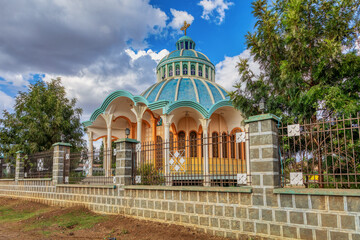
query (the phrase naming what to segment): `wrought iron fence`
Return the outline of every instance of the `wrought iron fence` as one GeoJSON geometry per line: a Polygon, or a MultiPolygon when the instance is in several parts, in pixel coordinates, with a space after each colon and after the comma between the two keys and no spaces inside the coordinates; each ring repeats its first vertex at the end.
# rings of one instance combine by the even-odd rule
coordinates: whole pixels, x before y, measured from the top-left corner
{"type": "Polygon", "coordinates": [[[70,170],[67,178],[65,178],[65,183],[74,184],[86,184],[103,185],[107,185],[114,184],[114,180],[116,165],[116,160],[115,151],[97,151],[89,152],[85,150],[83,151],[70,154],[70,170]],[[106,165],[107,159],[111,159],[110,164],[107,169],[106,165]]]}
{"type": "Polygon", "coordinates": [[[28,155],[24,157],[24,178],[51,178],[52,176],[53,162],[53,150],[48,150],[50,151],[41,152],[28,155]]]}
{"type": "MultiPolygon", "coordinates": [[[[178,139],[174,140],[172,139],[168,142],[162,142],[159,137],[156,142],[145,142],[137,145],[136,152],[136,157],[133,163],[133,173],[132,180],[133,184],[152,185],[192,186],[235,186],[249,183],[250,175],[246,175],[247,171],[245,144],[245,137],[242,142],[236,141],[236,134],[230,134],[226,133],[219,135],[215,133],[208,137],[183,137],[179,134],[178,139]]],[[[245,136],[245,133],[240,133],[238,135],[245,136]]]]}
{"type": "Polygon", "coordinates": [[[290,185],[302,185],[306,187],[335,188],[360,188],[360,142],[359,138],[360,126],[360,118],[358,113],[357,116],[343,117],[332,117],[325,119],[314,120],[305,121],[299,124],[287,125],[288,126],[281,125],[279,128],[281,162],[282,164],[282,182],[283,186],[290,185]]]}

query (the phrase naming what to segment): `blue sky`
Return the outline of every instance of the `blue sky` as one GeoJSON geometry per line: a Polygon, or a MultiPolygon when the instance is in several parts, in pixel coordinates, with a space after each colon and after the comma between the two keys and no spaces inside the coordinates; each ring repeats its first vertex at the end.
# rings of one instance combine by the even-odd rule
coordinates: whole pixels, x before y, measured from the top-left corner
{"type": "Polygon", "coordinates": [[[74,1],[68,0],[50,1],[22,0],[12,1],[0,0],[0,40],[2,44],[0,48],[0,110],[6,109],[11,111],[17,91],[26,91],[28,84],[41,80],[48,81],[52,78],[61,77],[69,97],[78,99],[78,106],[84,109],[83,121],[87,119],[90,115],[102,102],[109,93],[119,89],[125,89],[135,94],[140,93],[155,82],[154,69],[161,58],[174,49],[176,40],[184,34],[179,29],[185,19],[192,24],[186,33],[196,42],[196,49],[206,54],[216,67],[216,81],[230,91],[238,76],[235,67],[239,57],[250,57],[245,44],[245,33],[253,31],[255,20],[251,13],[251,1],[221,0],[185,0],[181,1],[167,0],[92,0],[74,1]]]}

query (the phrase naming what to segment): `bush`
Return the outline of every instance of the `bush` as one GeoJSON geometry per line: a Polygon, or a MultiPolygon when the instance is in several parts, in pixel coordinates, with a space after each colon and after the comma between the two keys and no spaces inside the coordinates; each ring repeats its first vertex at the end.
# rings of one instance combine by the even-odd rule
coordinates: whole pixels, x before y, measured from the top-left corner
{"type": "Polygon", "coordinates": [[[153,164],[142,164],[138,169],[136,174],[141,176],[141,185],[163,185],[165,182],[165,178],[158,169],[155,168],[153,164]]]}

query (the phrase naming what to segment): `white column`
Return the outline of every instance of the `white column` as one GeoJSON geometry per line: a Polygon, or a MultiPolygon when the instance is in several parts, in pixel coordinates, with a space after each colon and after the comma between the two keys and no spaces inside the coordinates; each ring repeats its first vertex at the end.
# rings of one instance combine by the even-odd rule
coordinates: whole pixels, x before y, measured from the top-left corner
{"type": "Polygon", "coordinates": [[[196,63],[195,70],[195,76],[199,77],[199,65],[200,64],[196,63]]]}
{"type": "Polygon", "coordinates": [[[202,126],[203,132],[203,168],[204,182],[204,186],[210,186],[210,178],[209,159],[209,152],[208,133],[208,129],[211,119],[200,119],[200,122],[202,126]]]}
{"type": "Polygon", "coordinates": [[[169,165],[170,157],[170,151],[169,147],[170,133],[170,129],[171,121],[173,117],[173,115],[162,115],[161,117],[164,125],[164,129],[165,145],[164,144],[165,152],[165,169],[166,185],[172,185],[172,183],[170,175],[170,163],[169,165]]]}
{"type": "Polygon", "coordinates": [[[89,171],[88,176],[92,176],[93,172],[93,162],[94,158],[93,154],[94,156],[93,145],[93,133],[94,132],[90,131],[88,133],[87,131],[89,143],[89,171]]]}
{"type": "Polygon", "coordinates": [[[103,140],[104,149],[102,150],[104,151],[103,154],[103,166],[105,177],[107,174],[107,168],[106,170],[108,156],[107,153],[108,144],[107,143],[106,137],[104,137],[103,140]]]}
{"type": "Polygon", "coordinates": [[[130,110],[135,114],[137,121],[137,141],[141,142],[141,141],[142,133],[141,135],[142,129],[142,121],[143,115],[145,111],[148,108],[144,105],[136,105],[130,110]]]}
{"type": "Polygon", "coordinates": [[[183,63],[184,62],[180,61],[180,76],[184,75],[183,74],[183,63]]]}
{"type": "Polygon", "coordinates": [[[102,114],[102,116],[104,119],[106,123],[107,127],[107,148],[104,147],[104,149],[106,153],[106,162],[104,163],[105,175],[107,177],[111,176],[111,169],[112,151],[112,132],[111,125],[112,127],[113,114],[109,114],[105,113],[106,114],[102,114]]]}

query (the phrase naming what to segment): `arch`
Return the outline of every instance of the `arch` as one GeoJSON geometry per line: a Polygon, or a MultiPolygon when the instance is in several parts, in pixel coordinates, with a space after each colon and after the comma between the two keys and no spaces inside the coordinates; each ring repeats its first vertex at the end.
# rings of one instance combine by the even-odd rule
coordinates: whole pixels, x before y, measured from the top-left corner
{"type": "Polygon", "coordinates": [[[169,65],[168,70],[168,75],[169,77],[173,76],[173,70],[172,65],[169,65]]]}
{"type": "Polygon", "coordinates": [[[221,136],[222,148],[222,156],[223,158],[227,158],[228,156],[228,136],[226,132],[223,132],[221,136]]]}
{"type": "Polygon", "coordinates": [[[162,137],[160,136],[156,136],[156,140],[155,153],[156,154],[155,161],[155,168],[158,169],[162,168],[163,158],[163,144],[162,137]]]}
{"type": "Polygon", "coordinates": [[[200,124],[198,129],[198,133],[199,135],[203,133],[203,129],[201,124],[200,124]]]}
{"type": "Polygon", "coordinates": [[[230,133],[230,135],[231,135],[237,132],[243,132],[243,131],[240,127],[236,127],[232,129],[230,133]]]}
{"type": "Polygon", "coordinates": [[[212,142],[211,140],[212,152],[212,157],[214,158],[218,158],[219,156],[218,140],[219,136],[218,132],[214,131],[215,132],[212,132],[211,138],[212,142]]]}
{"type": "Polygon", "coordinates": [[[142,123],[146,123],[145,124],[149,129],[151,127],[150,123],[147,121],[143,119],[142,118],[142,123]]]}
{"type": "Polygon", "coordinates": [[[188,65],[189,64],[185,63],[183,65],[183,73],[181,74],[186,75],[188,74],[188,65]]]}
{"type": "Polygon", "coordinates": [[[128,117],[124,116],[119,116],[117,117],[113,120],[114,123],[117,119],[121,118],[125,119],[128,123],[131,128],[131,123],[132,123],[130,119],[128,117]]]}
{"type": "Polygon", "coordinates": [[[118,90],[107,96],[107,97],[103,102],[101,106],[95,110],[91,116],[89,121],[85,122],[86,124],[90,124],[89,126],[96,120],[99,115],[105,112],[105,111],[112,102],[116,99],[120,97],[125,97],[131,100],[135,105],[140,102],[146,104],[144,105],[148,105],[149,103],[147,99],[142,96],[135,96],[133,95],[129,92],[125,90],[118,90]]]}
{"type": "Polygon", "coordinates": [[[185,151],[185,141],[186,135],[184,131],[180,131],[178,134],[178,149],[181,150],[185,151]]]}
{"type": "Polygon", "coordinates": [[[175,74],[176,76],[180,75],[180,66],[181,65],[177,64],[175,66],[175,74]]]}
{"type": "Polygon", "coordinates": [[[191,72],[190,70],[191,74],[191,75],[195,75],[196,73],[196,69],[195,64],[192,63],[191,66],[191,72]]]}
{"type": "Polygon", "coordinates": [[[174,134],[178,134],[177,133],[176,127],[174,123],[172,123],[170,127],[170,128],[174,134]]]}
{"type": "Polygon", "coordinates": [[[199,112],[202,116],[206,118],[208,117],[208,113],[206,109],[203,106],[196,102],[192,101],[188,101],[184,100],[185,101],[178,101],[171,104],[167,107],[166,113],[169,114],[176,109],[182,107],[189,107],[194,109],[199,112]]]}
{"type": "Polygon", "coordinates": [[[212,106],[209,110],[208,115],[209,113],[209,117],[218,109],[225,106],[229,106],[233,107],[233,106],[230,100],[225,99],[220,101],[219,101],[212,106]]]}
{"type": "MultiPolygon", "coordinates": [[[[95,141],[96,141],[102,138],[107,137],[107,135],[102,135],[104,136],[101,136],[95,139],[92,140],[95,141]]],[[[112,141],[118,140],[118,138],[114,136],[112,136],[112,141]]]]}

